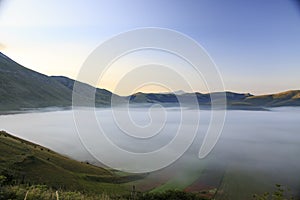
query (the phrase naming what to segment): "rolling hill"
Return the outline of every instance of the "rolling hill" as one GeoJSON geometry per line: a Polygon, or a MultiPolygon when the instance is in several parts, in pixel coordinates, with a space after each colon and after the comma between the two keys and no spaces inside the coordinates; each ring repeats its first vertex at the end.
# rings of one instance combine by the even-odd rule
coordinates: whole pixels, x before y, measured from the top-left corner
{"type": "MultiPolygon", "coordinates": [[[[211,95],[213,95],[217,99],[221,97],[220,94],[222,94],[217,92],[215,93],[206,94],[198,93],[183,93],[179,94],[169,93],[165,94],[155,93],[142,93],[140,92],[127,97],[131,102],[140,103],[146,103],[144,102],[151,103],[178,103],[179,101],[179,97],[181,102],[188,103],[193,102],[192,99],[196,96],[199,105],[210,105],[211,101],[211,95]]],[[[235,102],[241,102],[252,95],[248,93],[246,94],[242,94],[230,92],[225,92],[226,99],[228,104],[235,102]]]]}
{"type": "MultiPolygon", "coordinates": [[[[116,100],[120,103],[122,103],[125,99],[105,89],[95,88],[90,85],[77,81],[77,84],[80,84],[80,87],[84,88],[86,90],[92,91],[92,93],[95,89],[95,105],[99,107],[103,106],[107,106],[111,104],[111,99],[113,95],[115,99],[116,100]]],[[[75,80],[71,79],[67,77],[61,76],[51,76],[51,80],[52,79],[60,83],[69,89],[69,90],[73,91],[75,80]]]]}
{"type": "MultiPolygon", "coordinates": [[[[0,52],[0,111],[27,109],[49,107],[67,107],[72,105],[72,93],[73,85],[75,81],[66,77],[51,77],[34,71],[24,67],[0,52]]],[[[96,89],[96,105],[98,106],[109,105],[112,93],[103,89],[96,89]]],[[[90,88],[94,89],[93,87],[83,83],[80,83],[90,88]]]]}
{"type": "MultiPolygon", "coordinates": [[[[68,107],[72,105],[72,94],[75,81],[67,77],[61,76],[47,76],[29,69],[28,69],[17,63],[5,55],[0,52],[0,111],[6,111],[26,109],[31,109],[49,107],[68,107]]],[[[88,84],[77,82],[79,84],[86,90],[95,90],[95,104],[97,107],[110,106],[112,96],[116,97],[118,103],[122,104],[127,101],[133,104],[150,104],[154,103],[169,104],[177,105],[179,97],[185,104],[192,105],[194,93],[185,93],[182,91],[175,93],[141,93],[141,92],[125,97],[118,96],[107,90],[98,88],[96,89],[88,84]]],[[[263,109],[266,107],[293,106],[300,106],[300,90],[293,90],[275,94],[254,96],[248,93],[243,93],[225,92],[228,109],[263,109]]],[[[218,96],[219,93],[204,94],[200,93],[195,93],[197,98],[198,104],[203,107],[210,107],[211,103],[211,95],[218,96]]]]}
{"type": "Polygon", "coordinates": [[[6,56],[0,52],[0,110],[17,110],[23,108],[35,108],[39,107],[60,106],[69,106],[71,101],[71,90],[66,87],[53,79],[47,76],[31,70],[24,67],[14,61],[6,56]]]}
{"type": "Polygon", "coordinates": [[[90,193],[100,193],[104,192],[110,194],[116,192],[120,194],[124,194],[128,192],[128,186],[123,185],[121,184],[125,183],[142,178],[142,175],[130,175],[126,174],[122,175],[116,175],[112,171],[86,163],[75,161],[56,153],[51,150],[44,147],[21,139],[13,136],[3,131],[0,131],[0,175],[5,176],[7,184],[44,184],[55,189],[63,189],[71,191],[82,191],[90,193]]]}
{"type": "Polygon", "coordinates": [[[266,95],[254,96],[248,97],[243,101],[254,105],[260,105],[268,107],[272,107],[289,106],[300,106],[300,90],[292,90],[288,91],[275,94],[266,95]]]}
{"type": "MultiPolygon", "coordinates": [[[[275,94],[254,96],[254,95],[247,93],[241,93],[225,92],[227,104],[227,109],[256,110],[260,110],[266,108],[274,107],[291,106],[300,106],[300,90],[291,90],[289,91],[283,92],[275,94]]],[[[178,98],[180,98],[181,102],[188,104],[193,101],[191,99],[194,94],[186,93],[178,95],[172,94],[142,93],[137,93],[127,97],[132,103],[159,103],[178,104],[178,98]]],[[[218,99],[218,93],[205,94],[199,93],[195,93],[200,107],[209,107],[211,104],[211,99],[210,95],[215,95],[216,99],[218,99]]]]}

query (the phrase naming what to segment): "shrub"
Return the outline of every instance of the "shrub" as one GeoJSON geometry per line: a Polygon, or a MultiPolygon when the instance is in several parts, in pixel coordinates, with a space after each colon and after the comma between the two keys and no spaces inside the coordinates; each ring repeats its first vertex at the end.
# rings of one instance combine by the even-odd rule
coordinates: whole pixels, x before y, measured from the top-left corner
{"type": "Polygon", "coordinates": [[[261,195],[256,195],[258,194],[253,195],[254,200],[294,200],[295,198],[291,195],[289,193],[289,189],[287,189],[287,190],[280,185],[281,184],[276,184],[276,190],[272,193],[267,192],[261,195]]]}
{"type": "Polygon", "coordinates": [[[167,190],[169,191],[158,193],[148,193],[137,195],[137,200],[205,200],[197,195],[198,194],[183,192],[185,191],[175,190],[167,190]]]}

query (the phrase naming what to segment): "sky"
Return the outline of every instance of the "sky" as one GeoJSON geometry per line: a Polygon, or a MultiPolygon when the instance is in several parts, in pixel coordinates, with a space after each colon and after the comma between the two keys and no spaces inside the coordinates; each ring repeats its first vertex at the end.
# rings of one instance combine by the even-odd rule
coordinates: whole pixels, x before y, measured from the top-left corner
{"type": "MultiPolygon", "coordinates": [[[[226,90],[256,94],[273,93],[293,89],[300,89],[300,4],[295,0],[253,0],[249,1],[233,0],[154,0],[150,1],[142,0],[80,0],[76,1],[66,0],[0,0],[0,51],[26,67],[48,75],[61,75],[76,79],[79,71],[87,57],[103,42],[117,34],[134,29],[146,27],[157,27],[171,29],[182,33],[194,39],[206,50],[218,68],[223,80],[226,90]]],[[[135,89],[123,87],[118,93],[124,95],[139,91],[150,92],[165,91],[164,87],[149,85],[142,88],[137,85],[135,89]]],[[[111,73],[110,77],[99,86],[113,91],[117,91],[113,82],[118,82],[117,74],[111,73]]],[[[126,74],[126,68],[130,66],[120,62],[119,70],[126,74]]],[[[176,90],[189,90],[179,83],[172,88],[176,90]]],[[[200,82],[198,91],[207,93],[207,88],[200,82]]],[[[131,59],[140,59],[141,55],[137,54],[131,59]]],[[[149,52],[145,52],[144,57],[150,56],[149,52]]],[[[141,77],[148,75],[141,73],[141,77]]]]}

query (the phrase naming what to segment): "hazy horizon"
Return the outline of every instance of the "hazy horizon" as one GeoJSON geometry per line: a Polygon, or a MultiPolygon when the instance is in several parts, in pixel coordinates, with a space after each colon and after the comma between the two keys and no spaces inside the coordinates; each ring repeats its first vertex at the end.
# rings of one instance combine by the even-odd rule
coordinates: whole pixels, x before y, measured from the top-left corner
{"type": "MultiPolygon", "coordinates": [[[[124,97],[136,94],[137,93],[143,93],[148,94],[152,93],[157,94],[166,94],[173,93],[179,95],[177,94],[190,93],[195,93],[208,94],[213,93],[215,92],[210,92],[194,91],[182,90],[182,89],[171,91],[167,90],[163,90],[166,89],[158,86],[157,88],[162,89],[162,90],[154,90],[156,91],[148,90],[139,90],[133,93],[125,94],[120,94],[113,92],[113,93],[124,97]]],[[[270,93],[272,92],[257,94],[251,93],[247,91],[241,92],[229,90],[225,90],[225,93],[226,92],[230,92],[244,94],[248,94],[248,93],[255,96],[264,95],[268,95],[280,93],[288,91],[299,90],[300,90],[300,88],[297,88],[293,89],[281,90],[276,92],[270,93]]],[[[63,75],[47,75],[50,76],[57,76],[66,77],[71,79],[73,78],[63,75]]],[[[112,92],[112,91],[106,88],[104,88],[96,87],[99,89],[104,89],[109,91],[112,92]]],[[[151,87],[146,87],[149,88],[153,88],[153,86],[149,86],[151,87]]],[[[224,92],[224,91],[214,91],[217,92],[224,92]]],[[[23,64],[19,63],[17,63],[21,65],[23,64]]],[[[88,84],[90,83],[82,82],[88,84]]],[[[4,55],[8,56],[5,54],[4,54],[4,55]]],[[[1,50],[0,52],[2,53],[1,50]]],[[[37,72],[40,73],[42,72],[37,72]]],[[[30,69],[29,67],[28,69],[30,69]]],[[[74,78],[73,80],[75,80],[74,78]]],[[[154,86],[155,88],[155,85],[154,86]]]]}
{"type": "MultiPolygon", "coordinates": [[[[76,79],[78,71],[88,56],[99,44],[115,35],[129,30],[146,27],[158,27],[175,30],[192,38],[206,50],[216,64],[224,82],[225,90],[241,93],[249,93],[257,95],[275,93],[283,91],[299,89],[300,81],[298,77],[300,73],[298,52],[300,52],[300,25],[300,13],[299,5],[294,1],[257,1],[243,2],[232,0],[228,2],[216,1],[153,1],[149,2],[132,0],[126,2],[117,0],[111,1],[79,1],[75,3],[71,1],[42,1],[32,0],[24,2],[19,0],[9,1],[2,0],[0,6],[0,51],[24,66],[47,75],[61,75],[76,79]]],[[[131,60],[146,61],[153,56],[160,60],[159,56],[152,52],[142,52],[131,56],[131,60]]],[[[98,87],[114,92],[112,80],[116,79],[115,75],[98,87]]],[[[117,67],[119,72],[126,71],[131,64],[126,59],[120,60],[117,67]]],[[[144,92],[166,92],[163,88],[152,86],[138,89],[144,92]]],[[[199,85],[199,92],[206,93],[208,89],[199,85]]],[[[174,58],[169,57],[169,63],[178,63],[174,58]]],[[[185,90],[179,83],[175,90],[185,90]]],[[[123,95],[133,92],[124,90],[123,95]]]]}

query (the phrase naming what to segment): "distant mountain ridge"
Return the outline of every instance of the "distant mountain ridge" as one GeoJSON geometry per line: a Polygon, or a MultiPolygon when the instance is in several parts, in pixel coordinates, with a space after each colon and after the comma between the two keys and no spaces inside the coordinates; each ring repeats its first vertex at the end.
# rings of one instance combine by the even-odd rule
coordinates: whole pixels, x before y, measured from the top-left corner
{"type": "MultiPolygon", "coordinates": [[[[51,77],[31,70],[19,64],[0,52],[0,111],[38,108],[49,107],[67,107],[72,105],[72,92],[74,80],[64,77],[51,77]]],[[[110,100],[112,93],[103,89],[97,89],[96,96],[96,106],[107,106],[110,104],[110,100]]],[[[89,87],[93,87],[86,84],[89,87]]]]}
{"type": "Polygon", "coordinates": [[[268,107],[290,106],[300,106],[300,90],[292,90],[288,91],[275,94],[263,95],[249,97],[245,99],[245,102],[249,103],[253,105],[262,105],[268,107]]]}
{"type": "MultiPolygon", "coordinates": [[[[41,108],[46,107],[67,107],[72,105],[72,94],[75,81],[67,77],[61,76],[47,76],[24,67],[0,52],[0,111],[41,108]]],[[[211,95],[217,95],[218,93],[207,94],[197,93],[184,93],[183,91],[179,91],[172,93],[138,93],[125,97],[118,96],[107,90],[98,88],[96,89],[88,84],[76,82],[88,90],[95,90],[95,106],[110,106],[111,102],[111,97],[114,96],[120,104],[124,103],[128,101],[133,104],[148,103],[174,104],[178,103],[178,97],[187,104],[193,102],[192,98],[196,95],[199,105],[209,107],[211,104],[211,95]]],[[[300,106],[300,90],[293,90],[280,93],[254,96],[248,93],[243,93],[225,92],[228,109],[259,109],[265,107],[294,106],[300,106]]]]}
{"type": "MultiPolygon", "coordinates": [[[[79,82],[77,80],[77,84],[80,84],[80,87],[84,87],[87,90],[94,92],[95,89],[95,105],[98,106],[110,105],[112,96],[113,96],[120,102],[122,102],[123,98],[105,89],[94,88],[94,87],[85,83],[79,82]]],[[[73,92],[73,88],[74,86],[75,80],[71,79],[67,77],[61,76],[51,76],[51,78],[55,80],[65,86],[73,92]]]]}
{"type": "MultiPolygon", "coordinates": [[[[243,93],[225,92],[227,104],[228,109],[248,109],[255,108],[257,109],[265,107],[295,106],[300,106],[300,90],[291,90],[289,91],[283,92],[275,94],[265,95],[260,95],[256,96],[249,93],[243,93]]],[[[200,106],[210,106],[211,100],[210,96],[217,93],[210,93],[206,94],[198,93],[187,93],[179,95],[168,93],[170,94],[148,93],[137,93],[128,97],[131,102],[140,103],[178,103],[177,97],[180,97],[181,100],[188,103],[192,97],[192,96],[196,95],[198,102],[200,106]]]]}

